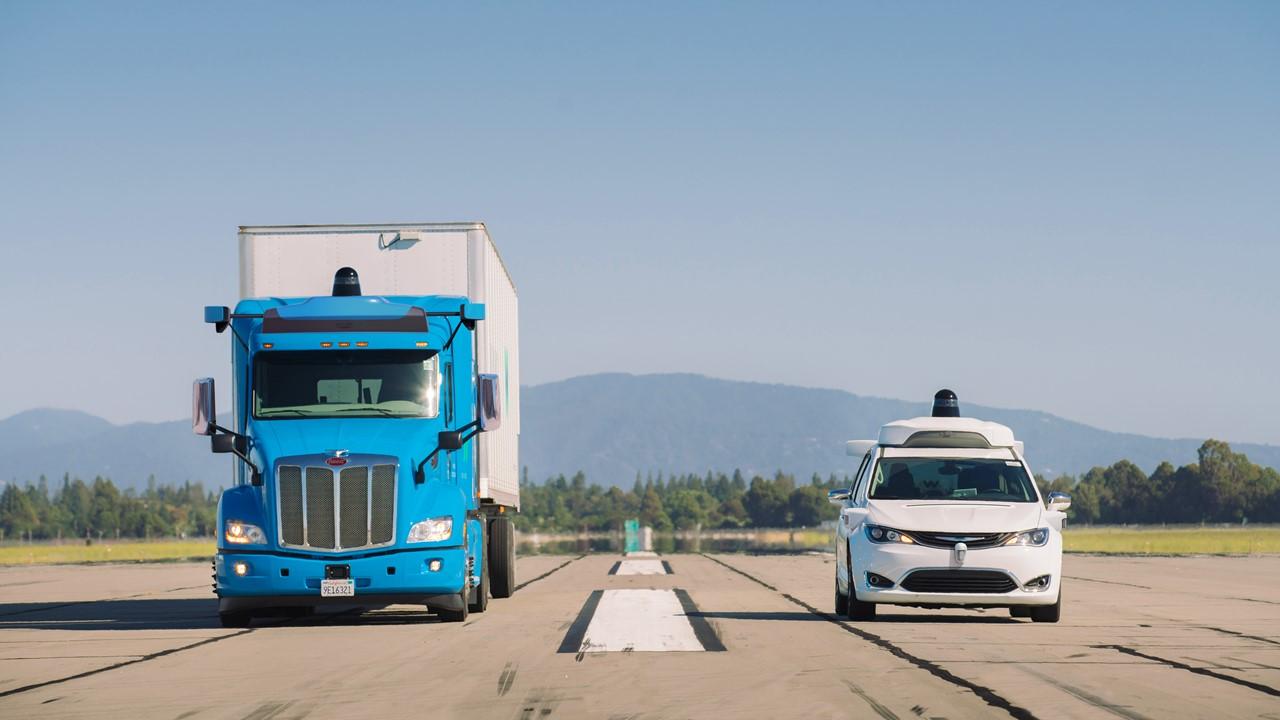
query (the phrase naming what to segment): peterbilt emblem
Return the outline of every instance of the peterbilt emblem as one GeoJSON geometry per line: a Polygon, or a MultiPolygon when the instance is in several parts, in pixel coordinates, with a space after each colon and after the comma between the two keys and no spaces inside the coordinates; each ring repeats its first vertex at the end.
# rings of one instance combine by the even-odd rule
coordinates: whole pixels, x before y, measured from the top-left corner
{"type": "Polygon", "coordinates": [[[336,466],[346,465],[347,461],[348,450],[344,449],[339,449],[337,450],[329,450],[325,452],[330,456],[325,461],[327,465],[336,466]]]}
{"type": "Polygon", "coordinates": [[[957,564],[963,564],[967,553],[967,547],[965,543],[959,542],[954,547],[954,555],[957,564]]]}

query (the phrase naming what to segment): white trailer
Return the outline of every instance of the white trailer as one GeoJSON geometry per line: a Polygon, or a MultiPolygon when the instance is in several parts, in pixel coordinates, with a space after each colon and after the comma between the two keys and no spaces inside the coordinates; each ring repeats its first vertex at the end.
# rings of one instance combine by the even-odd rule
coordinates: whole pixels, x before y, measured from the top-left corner
{"type": "Polygon", "coordinates": [[[520,383],[518,343],[518,300],[515,286],[484,224],[477,222],[306,226],[242,226],[239,231],[240,298],[279,297],[283,298],[329,296],[334,268],[348,266],[357,270],[364,295],[383,296],[457,295],[486,305],[486,319],[477,325],[477,373],[496,374],[502,381],[503,422],[498,429],[477,435],[478,483],[481,503],[519,509],[519,481],[520,383]]]}

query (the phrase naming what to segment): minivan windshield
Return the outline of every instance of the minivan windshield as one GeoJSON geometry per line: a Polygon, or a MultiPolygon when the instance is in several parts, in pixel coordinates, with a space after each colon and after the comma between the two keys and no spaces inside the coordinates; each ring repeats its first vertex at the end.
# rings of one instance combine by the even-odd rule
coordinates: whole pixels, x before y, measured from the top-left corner
{"type": "Polygon", "coordinates": [[[439,415],[441,382],[438,354],[433,350],[322,350],[318,351],[275,351],[258,353],[254,363],[253,388],[254,418],[267,419],[332,417],[400,417],[435,418],[439,415]]]}
{"type": "Polygon", "coordinates": [[[872,475],[868,498],[875,500],[919,500],[1035,502],[1037,498],[1031,479],[1020,461],[996,459],[900,458],[880,458],[872,475]]]}

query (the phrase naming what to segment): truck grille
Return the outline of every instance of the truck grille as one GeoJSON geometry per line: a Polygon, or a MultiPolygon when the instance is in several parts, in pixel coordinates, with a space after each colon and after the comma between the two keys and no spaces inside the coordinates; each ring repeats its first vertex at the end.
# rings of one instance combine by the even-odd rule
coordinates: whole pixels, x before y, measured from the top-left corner
{"type": "Polygon", "coordinates": [[[330,551],[360,549],[390,544],[394,540],[396,464],[375,464],[347,466],[337,471],[323,465],[280,465],[277,477],[280,544],[284,546],[330,551]]]}

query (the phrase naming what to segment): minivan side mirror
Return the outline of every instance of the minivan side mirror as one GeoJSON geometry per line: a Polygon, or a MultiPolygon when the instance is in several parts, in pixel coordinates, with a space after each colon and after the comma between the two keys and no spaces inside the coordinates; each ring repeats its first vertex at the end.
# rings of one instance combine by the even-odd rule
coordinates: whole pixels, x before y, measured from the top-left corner
{"type": "Polygon", "coordinates": [[[215,389],[214,381],[211,377],[194,380],[193,387],[192,431],[195,435],[214,436],[216,431],[215,389]]]}
{"type": "Polygon", "coordinates": [[[829,491],[828,496],[828,501],[834,505],[841,506],[848,501],[851,496],[850,490],[846,488],[840,488],[829,491]]]}
{"type": "Polygon", "coordinates": [[[480,431],[484,432],[498,429],[501,425],[502,419],[502,412],[499,377],[495,374],[480,374],[477,379],[478,393],[477,422],[480,431]]]}
{"type": "Polygon", "coordinates": [[[1052,492],[1048,495],[1047,502],[1047,508],[1051,511],[1066,511],[1071,505],[1071,499],[1069,495],[1059,492],[1052,492]]]}

